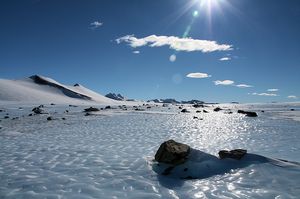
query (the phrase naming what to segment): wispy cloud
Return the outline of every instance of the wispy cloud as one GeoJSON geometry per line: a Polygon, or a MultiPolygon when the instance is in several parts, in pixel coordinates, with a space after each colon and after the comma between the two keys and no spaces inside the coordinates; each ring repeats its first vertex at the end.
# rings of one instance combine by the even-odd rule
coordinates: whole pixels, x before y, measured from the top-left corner
{"type": "Polygon", "coordinates": [[[141,52],[139,51],[134,51],[131,53],[138,54],[141,52]]]}
{"type": "Polygon", "coordinates": [[[233,85],[234,83],[234,81],[230,80],[217,80],[213,82],[216,84],[214,85],[233,85]]]}
{"type": "Polygon", "coordinates": [[[268,96],[272,97],[279,96],[277,94],[273,93],[257,93],[253,92],[255,93],[251,93],[251,95],[264,96],[268,96]]]}
{"type": "Polygon", "coordinates": [[[173,36],[160,36],[152,35],[142,38],[138,38],[133,35],[126,35],[115,40],[119,44],[123,42],[128,43],[132,48],[140,47],[144,46],[155,47],[169,46],[169,48],[177,51],[185,51],[189,52],[194,51],[200,51],[204,53],[207,53],[217,51],[225,51],[232,50],[232,45],[224,44],[219,44],[215,41],[207,40],[202,40],[190,38],[181,38],[173,36]]]}
{"type": "Polygon", "coordinates": [[[298,97],[294,95],[290,95],[288,96],[287,97],[287,98],[292,99],[297,99],[298,97]]]}
{"type": "Polygon", "coordinates": [[[228,61],[232,59],[229,57],[223,57],[218,60],[223,61],[228,61]]]}
{"type": "Polygon", "coordinates": [[[103,25],[103,23],[99,21],[95,21],[91,23],[90,24],[90,28],[92,29],[96,29],[103,25]]]}
{"type": "Polygon", "coordinates": [[[273,88],[271,89],[267,89],[268,92],[276,92],[280,90],[278,89],[273,88]]]}
{"type": "Polygon", "coordinates": [[[236,85],[237,87],[242,88],[249,88],[254,86],[251,85],[243,84],[240,84],[236,85]]]}
{"type": "Polygon", "coordinates": [[[186,77],[193,78],[208,78],[212,76],[207,74],[208,73],[203,73],[197,72],[195,73],[190,73],[186,75],[186,77]]]}

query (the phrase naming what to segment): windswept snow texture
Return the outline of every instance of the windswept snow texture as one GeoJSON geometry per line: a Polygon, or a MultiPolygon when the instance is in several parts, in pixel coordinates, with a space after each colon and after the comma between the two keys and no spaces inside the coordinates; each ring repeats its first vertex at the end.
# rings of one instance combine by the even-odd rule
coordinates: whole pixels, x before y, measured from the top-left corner
{"type": "MultiPolygon", "coordinates": [[[[197,109],[186,105],[190,113],[180,113],[178,107],[173,105],[166,107],[152,105],[150,109],[145,111],[134,111],[134,107],[127,106],[127,110],[122,110],[117,106],[85,116],[83,110],[89,106],[72,107],[61,105],[45,105],[43,109],[47,114],[28,116],[33,106],[0,104],[0,170],[0,198],[105,198],[242,198],[299,198],[300,192],[300,158],[299,154],[300,148],[300,122],[287,118],[283,118],[282,112],[289,112],[291,107],[282,107],[248,106],[242,107],[257,111],[265,109],[264,113],[258,112],[258,118],[250,118],[236,112],[240,107],[230,107],[233,113],[227,114],[227,110],[216,112],[212,111],[214,107],[204,108],[210,112],[204,114],[201,107],[197,109]],[[193,149],[191,161],[186,165],[182,165],[174,170],[167,176],[160,175],[153,158],[156,151],[161,143],[169,139],[173,139],[179,142],[189,144],[193,149]],[[215,158],[219,150],[243,148],[248,150],[249,154],[240,162],[233,160],[226,160],[218,165],[221,160],[215,158]],[[187,180],[179,179],[186,176],[185,172],[192,175],[198,175],[199,179],[187,180]],[[50,121],[46,121],[49,116],[54,119],[50,121]],[[187,166],[188,170],[184,171],[183,166],[187,166]],[[281,161],[277,159],[288,160],[292,162],[281,161]],[[194,119],[195,116],[204,120],[194,119]],[[201,114],[195,111],[201,109],[201,114]],[[4,119],[5,115],[10,118],[4,119]]],[[[295,112],[299,111],[299,107],[294,106],[295,112]]],[[[226,109],[225,105],[220,107],[226,109]]]]}
{"type": "Polygon", "coordinates": [[[95,103],[106,104],[116,104],[117,101],[107,98],[78,84],[71,86],[64,85],[50,78],[45,77],[36,75],[31,76],[22,80],[10,80],[0,79],[0,100],[5,101],[25,102],[36,103],[57,103],[64,104],[68,103],[79,104],[91,104],[95,103]]]}

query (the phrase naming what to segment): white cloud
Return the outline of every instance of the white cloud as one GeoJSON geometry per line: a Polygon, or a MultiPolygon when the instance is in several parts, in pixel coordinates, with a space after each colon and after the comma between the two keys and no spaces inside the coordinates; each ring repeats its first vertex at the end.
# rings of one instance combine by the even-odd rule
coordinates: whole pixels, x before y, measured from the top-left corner
{"type": "Polygon", "coordinates": [[[92,29],[96,29],[101,26],[103,25],[103,23],[98,21],[93,21],[95,22],[90,23],[90,28],[92,29]]]}
{"type": "Polygon", "coordinates": [[[237,87],[241,88],[245,88],[254,87],[251,85],[243,84],[240,84],[236,85],[237,87]]]}
{"type": "Polygon", "coordinates": [[[152,35],[142,38],[137,38],[133,35],[127,35],[116,39],[116,41],[119,45],[122,41],[123,42],[129,43],[130,46],[134,48],[143,46],[156,47],[169,46],[169,48],[178,51],[185,51],[189,52],[194,51],[200,51],[204,53],[212,52],[217,51],[225,51],[232,50],[232,45],[224,44],[219,44],[215,41],[207,40],[201,40],[189,38],[181,38],[173,36],[160,36],[152,35]]]}
{"type": "Polygon", "coordinates": [[[216,80],[218,81],[214,81],[215,85],[230,85],[234,84],[234,81],[230,80],[226,80],[220,81],[222,80],[216,80]]]}
{"type": "Polygon", "coordinates": [[[207,74],[208,73],[203,73],[197,72],[195,73],[190,73],[186,75],[186,77],[193,78],[208,78],[212,76],[207,74]]]}
{"type": "Polygon", "coordinates": [[[267,89],[268,92],[276,92],[280,90],[278,89],[273,89],[275,88],[271,89],[267,89]]]}
{"type": "Polygon", "coordinates": [[[131,53],[138,54],[141,52],[139,51],[134,51],[131,53]]]}
{"type": "Polygon", "coordinates": [[[287,95],[287,98],[292,99],[297,99],[297,96],[293,95],[289,95],[288,97],[287,95]]]}
{"type": "Polygon", "coordinates": [[[169,61],[171,62],[175,62],[176,60],[176,56],[177,55],[173,54],[169,57],[169,61]]]}
{"type": "Polygon", "coordinates": [[[232,59],[229,57],[223,57],[218,60],[223,61],[228,61],[232,59]]]}
{"type": "Polygon", "coordinates": [[[265,96],[272,96],[270,97],[274,96],[272,97],[277,96],[279,96],[277,94],[273,93],[252,93],[252,95],[265,96]]]}

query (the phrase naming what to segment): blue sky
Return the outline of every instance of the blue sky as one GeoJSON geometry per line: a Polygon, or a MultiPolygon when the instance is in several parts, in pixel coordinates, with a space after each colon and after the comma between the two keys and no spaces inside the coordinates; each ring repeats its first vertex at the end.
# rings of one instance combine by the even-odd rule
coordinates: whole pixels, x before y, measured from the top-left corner
{"type": "Polygon", "coordinates": [[[36,74],[47,76],[66,84],[80,83],[89,88],[103,94],[110,92],[120,93],[130,98],[142,99],[165,98],[175,98],[179,100],[196,99],[212,102],[229,102],[233,101],[250,102],[299,101],[300,93],[300,1],[296,0],[181,0],[162,0],[158,1],[144,0],[77,0],[73,1],[55,0],[1,0],[0,5],[0,78],[16,79],[36,74]]]}

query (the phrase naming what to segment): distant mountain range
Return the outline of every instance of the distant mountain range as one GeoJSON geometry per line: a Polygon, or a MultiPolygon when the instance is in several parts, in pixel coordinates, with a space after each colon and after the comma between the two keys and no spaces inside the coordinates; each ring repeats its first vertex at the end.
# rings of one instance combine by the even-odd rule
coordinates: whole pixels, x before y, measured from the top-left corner
{"type": "Polygon", "coordinates": [[[198,100],[181,101],[178,101],[174,99],[169,98],[167,99],[158,99],[148,100],[147,102],[163,103],[178,104],[201,104],[205,103],[205,102],[198,100]]]}

